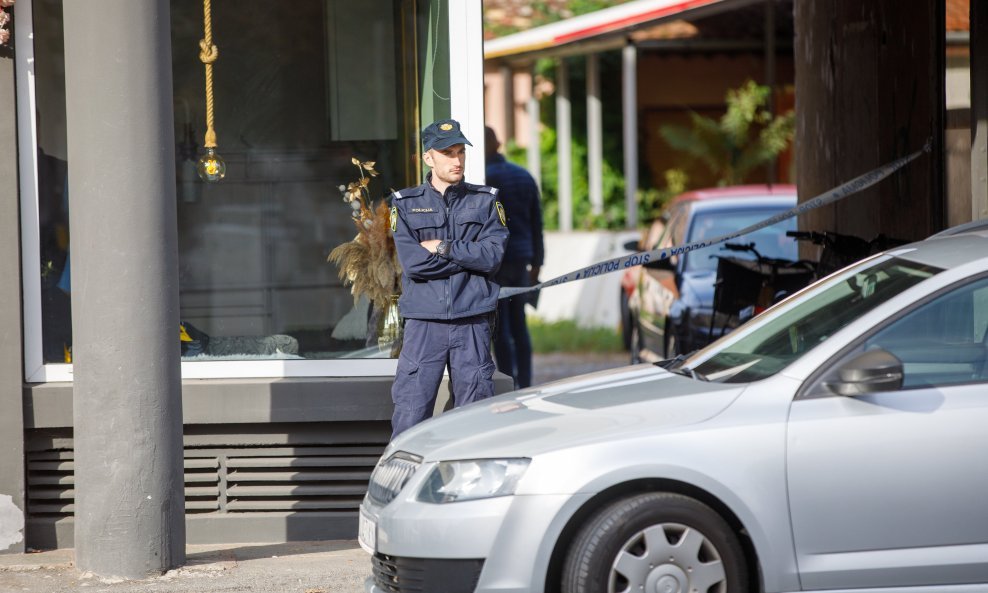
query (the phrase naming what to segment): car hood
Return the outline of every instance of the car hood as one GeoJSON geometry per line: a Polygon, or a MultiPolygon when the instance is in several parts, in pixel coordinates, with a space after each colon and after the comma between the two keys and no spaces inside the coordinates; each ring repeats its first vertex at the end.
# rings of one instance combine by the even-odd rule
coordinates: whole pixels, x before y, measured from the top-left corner
{"type": "Polygon", "coordinates": [[[502,457],[528,457],[553,450],[615,438],[621,438],[699,423],[716,415],[727,407],[742,390],[743,386],[699,381],[675,374],[653,365],[643,364],[584,375],[496,397],[451,411],[408,430],[392,442],[385,454],[400,450],[422,456],[425,461],[502,457]]]}

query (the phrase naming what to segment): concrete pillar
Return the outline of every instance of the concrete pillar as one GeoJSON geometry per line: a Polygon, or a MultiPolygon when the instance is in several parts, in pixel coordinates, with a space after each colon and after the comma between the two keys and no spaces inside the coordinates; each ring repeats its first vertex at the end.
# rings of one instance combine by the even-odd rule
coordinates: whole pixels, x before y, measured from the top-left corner
{"type": "MultiPolygon", "coordinates": [[[[15,108],[0,109],[0,153],[8,156],[0,160],[0,268],[0,320],[0,430],[0,540],[0,554],[7,552],[19,553],[24,551],[25,501],[23,394],[22,322],[20,268],[20,244],[17,157],[17,125],[15,108]]],[[[0,54],[0,105],[12,107],[15,103],[15,84],[14,63],[9,54],[0,54]]]]}
{"type": "Polygon", "coordinates": [[[540,105],[536,90],[536,71],[534,63],[531,67],[530,82],[530,90],[526,104],[528,121],[527,167],[529,172],[533,177],[541,190],[542,183],[541,176],[541,122],[540,105]]]}
{"type": "MultiPolygon", "coordinates": [[[[448,47],[445,54],[449,56],[448,80],[456,82],[449,87],[451,117],[461,123],[465,135],[474,145],[467,148],[465,178],[479,184],[485,177],[484,84],[483,23],[482,0],[444,0],[435,8],[448,11],[448,47]]],[[[443,64],[441,52],[439,64],[443,64]]]]}
{"type": "Polygon", "coordinates": [[[975,1],[970,3],[970,45],[971,61],[970,66],[971,88],[971,211],[972,221],[988,217],[988,7],[981,2],[975,1]]]}
{"type": "Polygon", "coordinates": [[[511,67],[507,65],[502,65],[499,71],[503,86],[504,114],[504,129],[501,137],[504,144],[515,137],[515,113],[513,75],[513,71],[511,67]]]}
{"type": "Polygon", "coordinates": [[[637,49],[634,45],[628,44],[622,50],[622,79],[623,87],[622,100],[623,122],[623,141],[625,188],[626,227],[630,229],[636,228],[637,224],[638,156],[637,66],[637,49]]]}
{"type": "Polygon", "coordinates": [[[75,543],[77,568],[98,574],[140,579],[183,564],[185,541],[177,238],[169,2],[165,0],[93,0],[64,3],[68,164],[73,279],[72,308],[74,347],[75,543]]]}
{"type": "Polygon", "coordinates": [[[587,93],[587,123],[588,145],[588,187],[592,214],[598,215],[603,212],[603,193],[602,170],[603,153],[602,144],[602,111],[600,89],[600,78],[599,55],[591,52],[586,59],[587,93]]]}
{"type": "Polygon", "coordinates": [[[571,231],[573,227],[572,182],[572,142],[571,107],[569,87],[568,70],[565,58],[561,58],[557,61],[556,76],[556,108],[558,183],[559,228],[562,232],[571,231]]]}

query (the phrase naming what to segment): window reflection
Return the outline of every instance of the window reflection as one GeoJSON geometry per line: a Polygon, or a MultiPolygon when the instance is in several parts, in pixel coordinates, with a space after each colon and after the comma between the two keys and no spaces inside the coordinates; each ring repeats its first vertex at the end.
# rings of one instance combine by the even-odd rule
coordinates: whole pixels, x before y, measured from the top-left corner
{"type": "MultiPolygon", "coordinates": [[[[396,353],[379,341],[387,313],[374,312],[365,300],[355,300],[326,259],[332,248],[353,238],[354,228],[338,187],[353,180],[352,158],[376,162],[375,198],[385,198],[392,189],[416,183],[414,141],[406,132],[419,126],[407,120],[414,97],[414,61],[403,58],[416,52],[406,24],[413,21],[415,4],[393,0],[294,0],[290,3],[255,0],[212,0],[213,36],[221,54],[214,66],[215,117],[219,151],[227,162],[227,176],[219,184],[204,184],[194,172],[204,130],[204,74],[197,47],[202,35],[202,3],[197,0],[172,0],[171,12],[181,315],[182,327],[175,330],[182,343],[183,360],[316,359],[347,357],[387,357],[396,353]]],[[[65,141],[65,107],[61,1],[35,0],[35,24],[39,143],[39,208],[42,230],[44,362],[67,362],[71,346],[69,241],[65,141]]]]}

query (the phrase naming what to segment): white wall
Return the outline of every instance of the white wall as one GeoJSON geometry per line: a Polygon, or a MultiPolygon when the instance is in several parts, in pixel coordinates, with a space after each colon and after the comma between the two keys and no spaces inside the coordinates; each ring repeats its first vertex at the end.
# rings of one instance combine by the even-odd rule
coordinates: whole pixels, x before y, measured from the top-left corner
{"type": "MultiPolygon", "coordinates": [[[[547,288],[541,291],[538,307],[534,313],[529,308],[529,313],[545,321],[574,320],[582,327],[596,327],[619,328],[619,299],[620,283],[623,271],[617,271],[585,280],[580,280],[547,288]]],[[[597,262],[627,254],[622,245],[627,241],[640,238],[638,231],[595,231],[575,232],[545,232],[545,261],[540,277],[543,282],[597,262]]]]}

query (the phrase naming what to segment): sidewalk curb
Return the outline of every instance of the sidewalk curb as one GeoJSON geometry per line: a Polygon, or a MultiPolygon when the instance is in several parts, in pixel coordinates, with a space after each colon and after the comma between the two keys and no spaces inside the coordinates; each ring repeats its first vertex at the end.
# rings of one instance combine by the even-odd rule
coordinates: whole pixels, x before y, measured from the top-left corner
{"type": "Polygon", "coordinates": [[[0,554],[0,572],[28,572],[42,570],[74,568],[74,554],[72,550],[53,550],[49,551],[30,552],[19,554],[0,554]]]}

